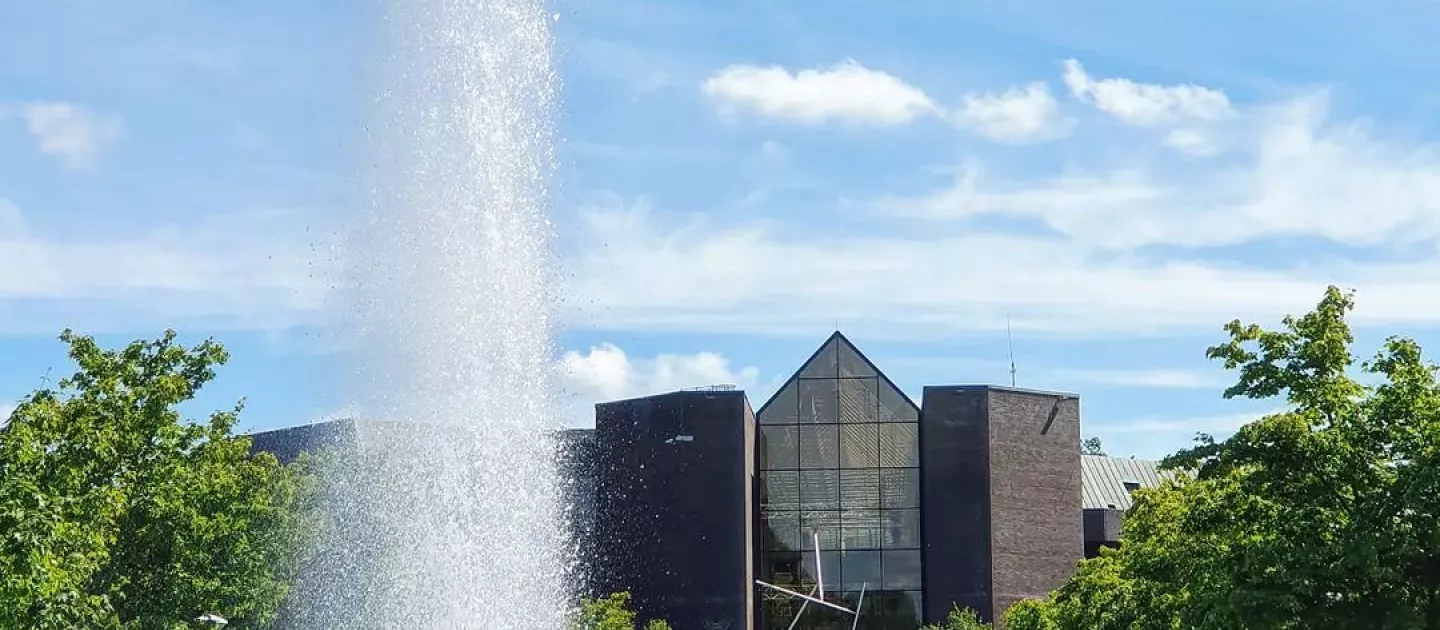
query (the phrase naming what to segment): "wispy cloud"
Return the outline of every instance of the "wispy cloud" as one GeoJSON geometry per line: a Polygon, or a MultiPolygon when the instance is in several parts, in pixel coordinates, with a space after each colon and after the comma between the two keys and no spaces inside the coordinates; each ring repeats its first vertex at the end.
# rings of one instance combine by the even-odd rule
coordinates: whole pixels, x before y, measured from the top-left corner
{"type": "MultiPolygon", "coordinates": [[[[1001,329],[1008,311],[1016,329],[1067,335],[1170,332],[1212,327],[1233,317],[1260,318],[1309,309],[1328,283],[1359,289],[1358,322],[1436,323],[1440,300],[1425,288],[1440,281],[1440,259],[1425,253],[1440,245],[1440,163],[1435,146],[1401,144],[1374,136],[1353,121],[1329,119],[1325,93],[1239,109],[1200,88],[1170,91],[1097,87],[1086,77],[1086,93],[1153,98],[1155,107],[1111,103],[1113,110],[1140,122],[1189,118],[1214,122],[1226,136],[1226,158],[1176,170],[1138,150],[1135,159],[1075,161],[1053,174],[994,172],[979,158],[967,161],[953,182],[917,196],[886,196],[857,204],[846,231],[814,231],[784,216],[744,220],[652,211],[646,201],[586,209],[572,258],[572,291],[588,308],[584,321],[601,329],[813,334],[842,314],[848,325],[884,337],[954,336],[1001,329]],[[1357,249],[1412,245],[1410,257],[1354,257],[1342,249],[1318,247],[1295,259],[1213,257],[1205,248],[1255,246],[1298,237],[1357,249]]],[[[902,107],[878,119],[899,122],[912,115],[902,107]]]]}
{"type": "Polygon", "coordinates": [[[1182,153],[1197,157],[1203,157],[1213,155],[1219,151],[1211,135],[1204,131],[1196,129],[1177,129],[1168,133],[1163,140],[1164,144],[1182,153]]]}
{"type": "Polygon", "coordinates": [[[1363,290],[1359,318],[1405,322],[1432,321],[1440,299],[1426,300],[1426,287],[1440,280],[1436,265],[1376,266],[1338,264],[1281,270],[1182,261],[1150,262],[1135,258],[1100,258],[1084,243],[991,233],[956,233],[940,228],[923,237],[876,232],[857,237],[815,234],[769,221],[715,223],[701,219],[673,222],[654,216],[643,203],[626,208],[593,209],[586,217],[584,242],[571,262],[570,303],[587,306],[571,320],[602,329],[728,332],[758,334],[813,334],[832,325],[838,312],[851,329],[882,338],[946,337],[1004,330],[1006,313],[1012,313],[1014,329],[1056,334],[1139,333],[1210,328],[1233,317],[1272,317],[1277,313],[1302,312],[1314,303],[1327,283],[1340,282],[1363,290]]]}
{"type": "Polygon", "coordinates": [[[1064,62],[1064,80],[1072,95],[1123,122],[1135,125],[1150,126],[1189,121],[1217,121],[1227,119],[1235,113],[1224,91],[1188,84],[1167,86],[1163,85],[1140,83],[1124,78],[1097,79],[1089,75],[1077,59],[1069,59],[1064,62]]]}
{"type": "Polygon", "coordinates": [[[983,165],[970,164],[953,184],[921,197],[885,199],[882,204],[891,214],[943,221],[990,214],[1038,220],[1058,233],[1088,245],[1124,251],[1146,246],[1216,247],[1241,244],[1267,238],[1309,236],[1357,246],[1440,239],[1440,165],[1435,146],[1404,146],[1373,137],[1355,122],[1327,120],[1327,94],[1320,93],[1250,110],[1235,132],[1242,140],[1229,163],[1208,169],[1175,170],[1129,163],[1038,178],[987,178],[983,165]]]}
{"type": "Polygon", "coordinates": [[[814,125],[832,122],[883,125],[907,124],[921,116],[937,113],[938,107],[922,90],[889,73],[868,68],[850,59],[827,68],[807,69],[793,73],[780,66],[731,65],[706,80],[701,87],[704,93],[729,110],[750,110],[762,115],[788,121],[814,125]]]}
{"type": "Polygon", "coordinates": [[[1054,139],[1068,132],[1074,122],[1061,116],[1060,106],[1044,82],[1035,82],[1022,87],[1011,87],[1003,92],[970,94],[964,97],[962,106],[953,115],[957,124],[993,141],[1004,143],[1020,143],[1054,139]]]}
{"type": "MultiPolygon", "coordinates": [[[[1026,363],[1020,373],[1025,383],[1042,383],[1043,387],[1066,390],[1114,387],[1130,389],[1169,389],[1182,390],[1223,388],[1233,381],[1221,370],[1131,367],[1123,369],[1088,367],[1067,367],[1053,364],[1037,365],[1026,363]]],[[[991,382],[1003,382],[1009,373],[1009,363],[1005,361],[946,356],[942,357],[903,357],[887,358],[881,368],[900,367],[919,370],[932,374],[951,375],[955,378],[974,379],[991,382]]]]}
{"type": "Polygon", "coordinates": [[[53,333],[54,321],[91,332],[125,331],[183,322],[201,323],[218,328],[282,328],[318,319],[326,292],[325,259],[318,254],[330,245],[317,233],[313,243],[296,233],[291,215],[281,212],[209,217],[184,227],[158,228],[96,241],[33,233],[15,205],[0,198],[0,298],[9,306],[0,317],[0,332],[53,333]]]}
{"type": "Polygon", "coordinates": [[[1283,412],[1284,408],[1271,408],[1266,410],[1217,415],[1209,415],[1193,417],[1175,416],[1151,416],[1114,424],[1104,424],[1097,427],[1101,432],[1113,434],[1120,433],[1165,434],[1192,435],[1196,433],[1205,433],[1222,438],[1247,424],[1273,414],[1283,412]]]}
{"type": "Polygon", "coordinates": [[[1222,389],[1232,383],[1234,379],[1222,371],[1163,368],[1148,369],[1138,368],[1134,369],[1058,369],[1044,372],[1047,378],[1079,385],[1089,385],[1151,389],[1222,389]]]}
{"type": "Polygon", "coordinates": [[[57,158],[68,168],[81,169],[92,167],[101,151],[121,137],[122,125],[118,117],[113,115],[94,111],[71,102],[32,102],[12,107],[15,113],[22,121],[40,153],[57,158]]]}

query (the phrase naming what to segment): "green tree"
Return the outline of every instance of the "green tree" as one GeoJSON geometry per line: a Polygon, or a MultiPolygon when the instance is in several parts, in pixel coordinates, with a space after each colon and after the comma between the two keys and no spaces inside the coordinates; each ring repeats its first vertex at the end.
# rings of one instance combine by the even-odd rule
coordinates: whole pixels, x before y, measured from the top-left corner
{"type": "Polygon", "coordinates": [[[1015,630],[1046,628],[1251,628],[1440,628],[1440,393],[1435,366],[1424,360],[1414,340],[1390,337],[1372,359],[1362,363],[1351,351],[1353,337],[1345,317],[1353,307],[1353,295],[1331,287],[1313,311],[1299,318],[1287,317],[1277,331],[1233,321],[1225,327],[1230,339],[1206,352],[1238,375],[1224,396],[1283,401],[1284,410],[1253,421],[1222,442],[1200,434],[1194,447],[1167,458],[1163,465],[1177,474],[1162,487],[1139,492],[1125,521],[1121,548],[1083,562],[1074,578],[1044,601],[1032,604],[1008,626],[1015,630]]]}
{"type": "Polygon", "coordinates": [[[1082,453],[1088,455],[1104,456],[1105,454],[1100,437],[1092,437],[1082,440],[1082,453]]]}
{"type": "MultiPolygon", "coordinates": [[[[636,630],[637,614],[628,607],[631,597],[629,593],[623,591],[601,598],[582,600],[579,609],[572,614],[569,624],[569,630],[636,630]]],[[[653,619],[644,624],[644,630],[670,630],[669,624],[663,620],[653,619]]]]}
{"type": "Polygon", "coordinates": [[[173,331],[154,341],[138,341],[118,350],[103,350],[92,338],[66,331],[61,336],[79,370],[52,389],[36,390],[17,406],[0,436],[0,628],[67,629],[80,628],[142,630],[195,627],[190,621],[202,613],[219,613],[237,627],[260,627],[270,620],[287,592],[312,520],[304,509],[310,478],[299,466],[283,466],[268,454],[250,456],[248,438],[232,435],[240,405],[199,422],[184,421],[176,407],[190,400],[229,357],[220,345],[208,340],[189,349],[177,343],[173,331]]]}
{"type": "Polygon", "coordinates": [[[992,626],[984,622],[976,612],[970,609],[953,606],[943,623],[922,626],[920,630],[988,630],[992,626]]]}

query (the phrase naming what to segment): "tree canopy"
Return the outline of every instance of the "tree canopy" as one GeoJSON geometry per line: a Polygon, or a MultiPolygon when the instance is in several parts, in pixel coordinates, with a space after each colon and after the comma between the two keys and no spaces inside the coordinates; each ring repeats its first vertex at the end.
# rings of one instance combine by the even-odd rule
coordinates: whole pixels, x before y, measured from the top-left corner
{"type": "MultiPolygon", "coordinates": [[[[637,615],[629,606],[631,596],[628,592],[622,591],[605,597],[590,599],[583,599],[568,621],[568,630],[639,630],[642,626],[637,626],[637,615]]],[[[663,620],[651,619],[643,626],[644,630],[670,630],[669,624],[663,620]]]]}
{"type": "Polygon", "coordinates": [[[283,466],[270,454],[249,455],[250,439],[233,434],[241,404],[197,422],[185,421],[176,407],[192,399],[229,357],[220,345],[209,340],[190,348],[177,344],[174,332],[116,350],[102,349],[92,338],[67,331],[61,337],[78,369],[54,389],[39,389],[21,401],[0,433],[0,627],[45,630],[191,628],[196,617],[210,612],[229,619],[232,627],[260,627],[271,619],[287,592],[312,522],[305,508],[310,478],[299,465],[283,466]]]}
{"type": "Polygon", "coordinates": [[[1353,336],[1345,317],[1354,307],[1353,295],[1331,286],[1314,310],[1300,317],[1287,317],[1275,331],[1234,320],[1224,328],[1230,339],[1206,352],[1238,376],[1225,397],[1276,401],[1282,410],[1251,422],[1222,442],[1200,434],[1194,447],[1167,458],[1161,465],[1174,473],[1163,487],[1139,491],[1124,521],[1121,547],[1081,563],[1073,578],[1043,601],[1023,602],[1006,612],[1007,627],[1013,630],[1068,629],[1142,629],[1440,628],[1440,393],[1435,366],[1423,359],[1420,346],[1410,338],[1392,337],[1366,362],[1352,353],[1353,336]]]}

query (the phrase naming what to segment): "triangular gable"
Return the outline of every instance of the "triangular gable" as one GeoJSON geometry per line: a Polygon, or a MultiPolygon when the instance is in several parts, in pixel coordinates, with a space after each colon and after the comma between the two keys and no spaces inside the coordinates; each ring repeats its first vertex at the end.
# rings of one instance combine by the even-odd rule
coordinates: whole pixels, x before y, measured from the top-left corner
{"type": "Polygon", "coordinates": [[[757,412],[756,416],[761,424],[792,424],[797,422],[795,403],[801,380],[814,381],[825,379],[840,381],[855,381],[876,379],[880,410],[880,422],[915,422],[920,410],[903,392],[841,333],[837,330],[821,345],[757,412]]]}

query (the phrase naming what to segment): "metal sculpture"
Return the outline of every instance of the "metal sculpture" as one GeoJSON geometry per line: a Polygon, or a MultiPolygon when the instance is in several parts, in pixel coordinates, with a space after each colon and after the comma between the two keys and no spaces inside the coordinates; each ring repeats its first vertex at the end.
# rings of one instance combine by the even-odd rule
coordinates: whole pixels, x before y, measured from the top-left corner
{"type": "Polygon", "coordinates": [[[815,570],[816,582],[808,595],[759,580],[755,581],[758,586],[787,595],[792,598],[801,600],[801,605],[790,625],[788,630],[794,630],[810,603],[814,603],[852,616],[852,623],[851,630],[857,628],[868,584],[862,584],[857,601],[853,610],[824,599],[824,587],[823,570],[821,564],[821,550],[817,531],[812,533],[812,537],[815,561],[815,570]]]}

